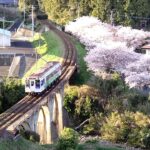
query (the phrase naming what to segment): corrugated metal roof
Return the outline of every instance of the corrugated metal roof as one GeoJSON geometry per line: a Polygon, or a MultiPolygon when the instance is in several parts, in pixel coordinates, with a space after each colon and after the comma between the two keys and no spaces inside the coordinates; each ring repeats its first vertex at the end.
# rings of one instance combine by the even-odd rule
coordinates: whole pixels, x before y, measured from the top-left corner
{"type": "Polygon", "coordinates": [[[8,36],[11,36],[11,32],[7,30],[3,29],[0,28],[0,34],[8,36]]]}
{"type": "Polygon", "coordinates": [[[144,45],[143,47],[140,48],[145,49],[150,49],[150,44],[146,44],[148,45],[144,45]]]}

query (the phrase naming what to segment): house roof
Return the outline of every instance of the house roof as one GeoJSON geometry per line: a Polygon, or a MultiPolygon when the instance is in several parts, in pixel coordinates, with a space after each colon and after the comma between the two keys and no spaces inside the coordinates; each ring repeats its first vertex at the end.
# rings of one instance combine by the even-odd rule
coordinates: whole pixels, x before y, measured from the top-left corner
{"type": "Polygon", "coordinates": [[[150,51],[150,44],[147,44],[141,47],[143,49],[149,49],[150,51]]]}
{"type": "Polygon", "coordinates": [[[0,0],[0,4],[17,4],[18,2],[18,0],[0,0]]]}
{"type": "Polygon", "coordinates": [[[3,29],[0,28],[0,34],[8,36],[11,36],[11,32],[7,30],[3,29]]]}

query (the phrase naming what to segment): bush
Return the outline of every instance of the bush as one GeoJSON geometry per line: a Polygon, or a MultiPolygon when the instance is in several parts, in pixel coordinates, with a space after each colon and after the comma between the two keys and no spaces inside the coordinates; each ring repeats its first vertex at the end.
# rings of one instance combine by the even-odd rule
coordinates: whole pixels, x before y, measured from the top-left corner
{"type": "Polygon", "coordinates": [[[75,106],[75,101],[77,100],[78,96],[78,87],[74,86],[73,86],[71,87],[70,87],[66,89],[65,90],[64,106],[67,111],[68,112],[72,114],[74,114],[75,106]]]}
{"type": "Polygon", "coordinates": [[[59,150],[68,150],[75,149],[79,141],[79,136],[77,132],[70,128],[64,128],[64,129],[61,134],[56,146],[56,149],[59,150]]]}
{"type": "Polygon", "coordinates": [[[24,138],[33,142],[40,142],[40,138],[39,134],[35,133],[37,132],[26,130],[28,131],[21,130],[20,133],[24,138]]]}
{"type": "Polygon", "coordinates": [[[105,123],[103,123],[101,130],[101,134],[103,139],[109,140],[115,142],[119,142],[119,141],[123,142],[127,142],[129,144],[133,146],[146,148],[150,148],[150,117],[147,116],[139,112],[134,113],[132,112],[127,112],[120,114],[118,112],[114,112],[107,118],[106,119],[105,123]]]}
{"type": "Polygon", "coordinates": [[[90,117],[89,119],[89,123],[83,126],[83,133],[87,135],[99,135],[100,133],[100,129],[102,125],[104,118],[102,114],[103,113],[97,113],[99,114],[95,114],[95,115],[90,117]]]}
{"type": "Polygon", "coordinates": [[[0,99],[2,107],[1,106],[2,110],[0,111],[4,111],[9,108],[24,97],[25,95],[24,84],[23,86],[20,79],[7,78],[2,80],[4,81],[1,83],[0,84],[1,92],[0,90],[1,94],[0,99]]]}
{"type": "Polygon", "coordinates": [[[132,121],[129,116],[131,114],[125,113],[127,114],[120,114],[117,112],[113,112],[107,119],[106,117],[106,121],[103,125],[101,129],[101,132],[102,138],[110,141],[115,142],[121,141],[126,142],[128,135],[130,131],[130,124],[132,121]]]}

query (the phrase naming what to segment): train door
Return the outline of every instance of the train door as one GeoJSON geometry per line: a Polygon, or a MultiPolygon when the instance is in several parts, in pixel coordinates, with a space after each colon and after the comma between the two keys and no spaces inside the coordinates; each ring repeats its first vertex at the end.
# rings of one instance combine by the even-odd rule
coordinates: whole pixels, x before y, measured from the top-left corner
{"type": "Polygon", "coordinates": [[[34,80],[30,80],[30,86],[31,92],[35,92],[35,81],[34,80]]]}

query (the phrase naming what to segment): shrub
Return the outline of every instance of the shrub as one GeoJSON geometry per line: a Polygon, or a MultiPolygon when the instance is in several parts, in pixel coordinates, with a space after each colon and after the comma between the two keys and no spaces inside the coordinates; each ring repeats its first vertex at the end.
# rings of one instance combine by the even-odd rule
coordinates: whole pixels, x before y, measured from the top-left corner
{"type": "Polygon", "coordinates": [[[146,131],[146,133],[142,140],[143,144],[145,148],[150,148],[150,128],[147,133],[146,131]]]}
{"type": "Polygon", "coordinates": [[[66,89],[65,90],[64,106],[67,111],[68,112],[72,114],[74,113],[75,107],[75,101],[78,97],[78,87],[74,86],[73,86],[71,87],[70,87],[66,89]]]}
{"type": "Polygon", "coordinates": [[[133,110],[135,109],[136,111],[137,106],[140,105],[144,104],[147,100],[148,102],[148,100],[147,96],[141,94],[136,92],[135,92],[131,94],[128,99],[128,102],[132,109],[130,110],[134,109],[133,110]]]}
{"type": "Polygon", "coordinates": [[[95,115],[90,117],[89,122],[88,124],[84,125],[83,129],[83,133],[87,135],[89,134],[92,135],[99,135],[100,133],[100,129],[102,125],[104,118],[102,114],[100,113],[96,114],[95,115]]]}
{"type": "Polygon", "coordinates": [[[21,130],[20,133],[24,138],[33,142],[40,142],[40,138],[39,134],[35,133],[37,132],[26,130],[28,131],[21,130]]]}
{"type": "Polygon", "coordinates": [[[134,125],[133,123],[132,126],[131,131],[128,138],[128,143],[132,145],[142,147],[149,148],[150,146],[149,139],[150,141],[150,118],[142,113],[138,112],[134,113],[130,113],[133,120],[134,125]]]}
{"type": "Polygon", "coordinates": [[[70,128],[64,128],[64,129],[61,134],[59,139],[58,140],[56,147],[57,150],[68,150],[75,149],[79,141],[77,140],[79,140],[79,136],[77,132],[70,128]]]}
{"type": "Polygon", "coordinates": [[[1,92],[0,90],[1,94],[0,99],[2,106],[2,110],[0,111],[4,111],[13,105],[18,101],[24,97],[25,96],[25,92],[24,87],[21,82],[22,81],[18,79],[6,78],[4,79],[3,80],[3,81],[0,86],[1,86],[1,92]]]}
{"type": "Polygon", "coordinates": [[[118,112],[114,112],[107,118],[106,119],[105,123],[103,123],[101,130],[101,134],[103,139],[109,140],[115,142],[121,141],[126,142],[131,145],[133,146],[146,148],[150,148],[150,117],[147,116],[142,113],[138,112],[135,113],[131,112],[125,112],[121,114],[118,113],[118,112]]]}
{"type": "Polygon", "coordinates": [[[106,117],[106,121],[103,125],[101,129],[101,134],[103,139],[109,140],[114,142],[123,141],[125,142],[127,139],[128,135],[130,131],[130,127],[131,119],[130,120],[129,115],[128,113],[124,114],[120,114],[117,112],[113,112],[107,119],[106,117]]]}

